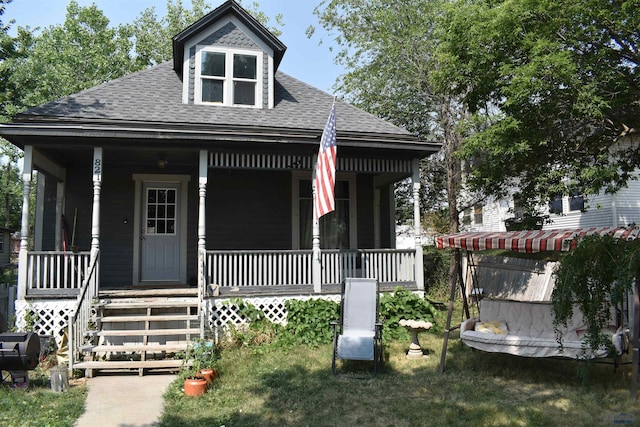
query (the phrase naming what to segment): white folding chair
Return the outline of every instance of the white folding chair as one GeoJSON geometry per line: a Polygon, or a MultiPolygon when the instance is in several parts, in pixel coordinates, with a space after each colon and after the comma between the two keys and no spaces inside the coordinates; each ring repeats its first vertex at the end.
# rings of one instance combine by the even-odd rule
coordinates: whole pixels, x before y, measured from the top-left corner
{"type": "Polygon", "coordinates": [[[337,375],[336,359],[373,361],[374,377],[381,367],[383,359],[382,332],[382,325],[379,321],[379,291],[377,279],[355,278],[346,278],[342,284],[341,307],[340,320],[331,322],[334,328],[332,370],[333,374],[337,375]]]}

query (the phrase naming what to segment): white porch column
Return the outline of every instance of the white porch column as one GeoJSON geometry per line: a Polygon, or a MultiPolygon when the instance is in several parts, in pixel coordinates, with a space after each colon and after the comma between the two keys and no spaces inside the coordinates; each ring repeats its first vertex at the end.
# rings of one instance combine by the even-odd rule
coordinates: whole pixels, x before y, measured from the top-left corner
{"type": "Polygon", "coordinates": [[[413,172],[412,176],[413,192],[414,214],[414,233],[416,257],[415,264],[415,277],[418,290],[424,290],[424,273],[423,258],[422,235],[420,208],[420,175],[419,160],[415,158],[412,163],[412,168],[413,172]]]}
{"type": "MultiPolygon", "coordinates": [[[[312,280],[314,292],[318,293],[321,292],[322,284],[322,265],[321,260],[320,237],[319,219],[315,219],[315,204],[314,205],[312,217],[313,224],[312,231],[312,280]]],[[[312,199],[314,204],[316,199],[316,192],[315,179],[316,169],[315,166],[312,176],[312,199]]],[[[315,165],[317,162],[317,155],[314,156],[312,164],[315,165]]]]}
{"type": "Polygon", "coordinates": [[[32,176],[33,162],[33,146],[25,146],[24,151],[24,159],[22,179],[23,183],[23,198],[20,240],[19,263],[18,280],[17,300],[24,300],[26,295],[27,287],[27,275],[28,271],[27,260],[28,250],[29,228],[29,206],[32,176]]]}
{"type": "Polygon", "coordinates": [[[103,165],[102,156],[102,147],[94,147],[93,166],[92,165],[93,172],[93,201],[92,212],[91,235],[91,250],[93,254],[99,249],[100,229],[100,201],[103,165]]]}
{"type": "MultiPolygon", "coordinates": [[[[198,251],[199,257],[205,256],[206,246],[206,188],[208,180],[208,150],[200,150],[199,157],[199,179],[198,184],[199,188],[198,193],[198,226],[197,230],[198,234],[198,251]]],[[[198,280],[199,286],[205,286],[203,273],[199,267],[198,276],[198,280]]],[[[200,259],[199,265],[202,266],[204,262],[204,259],[200,259]]]]}

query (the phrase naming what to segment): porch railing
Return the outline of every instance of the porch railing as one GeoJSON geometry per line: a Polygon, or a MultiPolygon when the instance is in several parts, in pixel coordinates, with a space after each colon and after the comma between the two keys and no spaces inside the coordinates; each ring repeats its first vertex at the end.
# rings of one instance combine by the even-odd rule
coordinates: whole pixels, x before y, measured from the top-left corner
{"type": "MultiPolygon", "coordinates": [[[[206,282],[224,287],[293,285],[312,285],[312,250],[276,251],[259,251],[255,250],[237,251],[210,251],[206,252],[206,282]]],[[[322,272],[321,276],[322,284],[339,284],[345,277],[376,277],[382,283],[415,282],[415,250],[383,249],[367,249],[365,250],[322,250],[321,255],[322,272]]]]}
{"type": "Polygon", "coordinates": [[[98,295],[98,290],[99,250],[97,248],[91,252],[89,266],[87,271],[77,298],[75,306],[69,320],[68,329],[68,348],[69,370],[71,374],[80,352],[80,348],[83,344],[85,334],[88,330],[92,314],[92,305],[94,300],[98,295]]]}
{"type": "Polygon", "coordinates": [[[89,266],[90,256],[90,252],[39,251],[29,251],[27,255],[27,293],[30,291],[44,291],[77,290],[82,287],[84,276],[89,266]]]}

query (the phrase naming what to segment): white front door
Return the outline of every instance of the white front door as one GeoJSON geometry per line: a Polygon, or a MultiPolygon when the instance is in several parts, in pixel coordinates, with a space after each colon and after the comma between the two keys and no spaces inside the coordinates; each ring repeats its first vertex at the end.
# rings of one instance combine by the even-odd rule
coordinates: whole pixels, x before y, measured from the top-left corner
{"type": "Polygon", "coordinates": [[[141,256],[140,277],[141,281],[179,282],[181,278],[181,248],[180,183],[145,182],[142,189],[141,230],[141,256]]]}

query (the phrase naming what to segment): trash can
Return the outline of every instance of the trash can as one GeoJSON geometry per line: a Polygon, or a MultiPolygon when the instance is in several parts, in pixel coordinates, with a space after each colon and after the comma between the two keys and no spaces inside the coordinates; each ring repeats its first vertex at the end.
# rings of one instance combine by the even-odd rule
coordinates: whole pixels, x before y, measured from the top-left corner
{"type": "Polygon", "coordinates": [[[58,365],[51,368],[50,372],[51,378],[50,377],[51,386],[51,390],[55,392],[63,392],[67,391],[69,387],[68,378],[68,369],[66,365],[58,365]]]}

